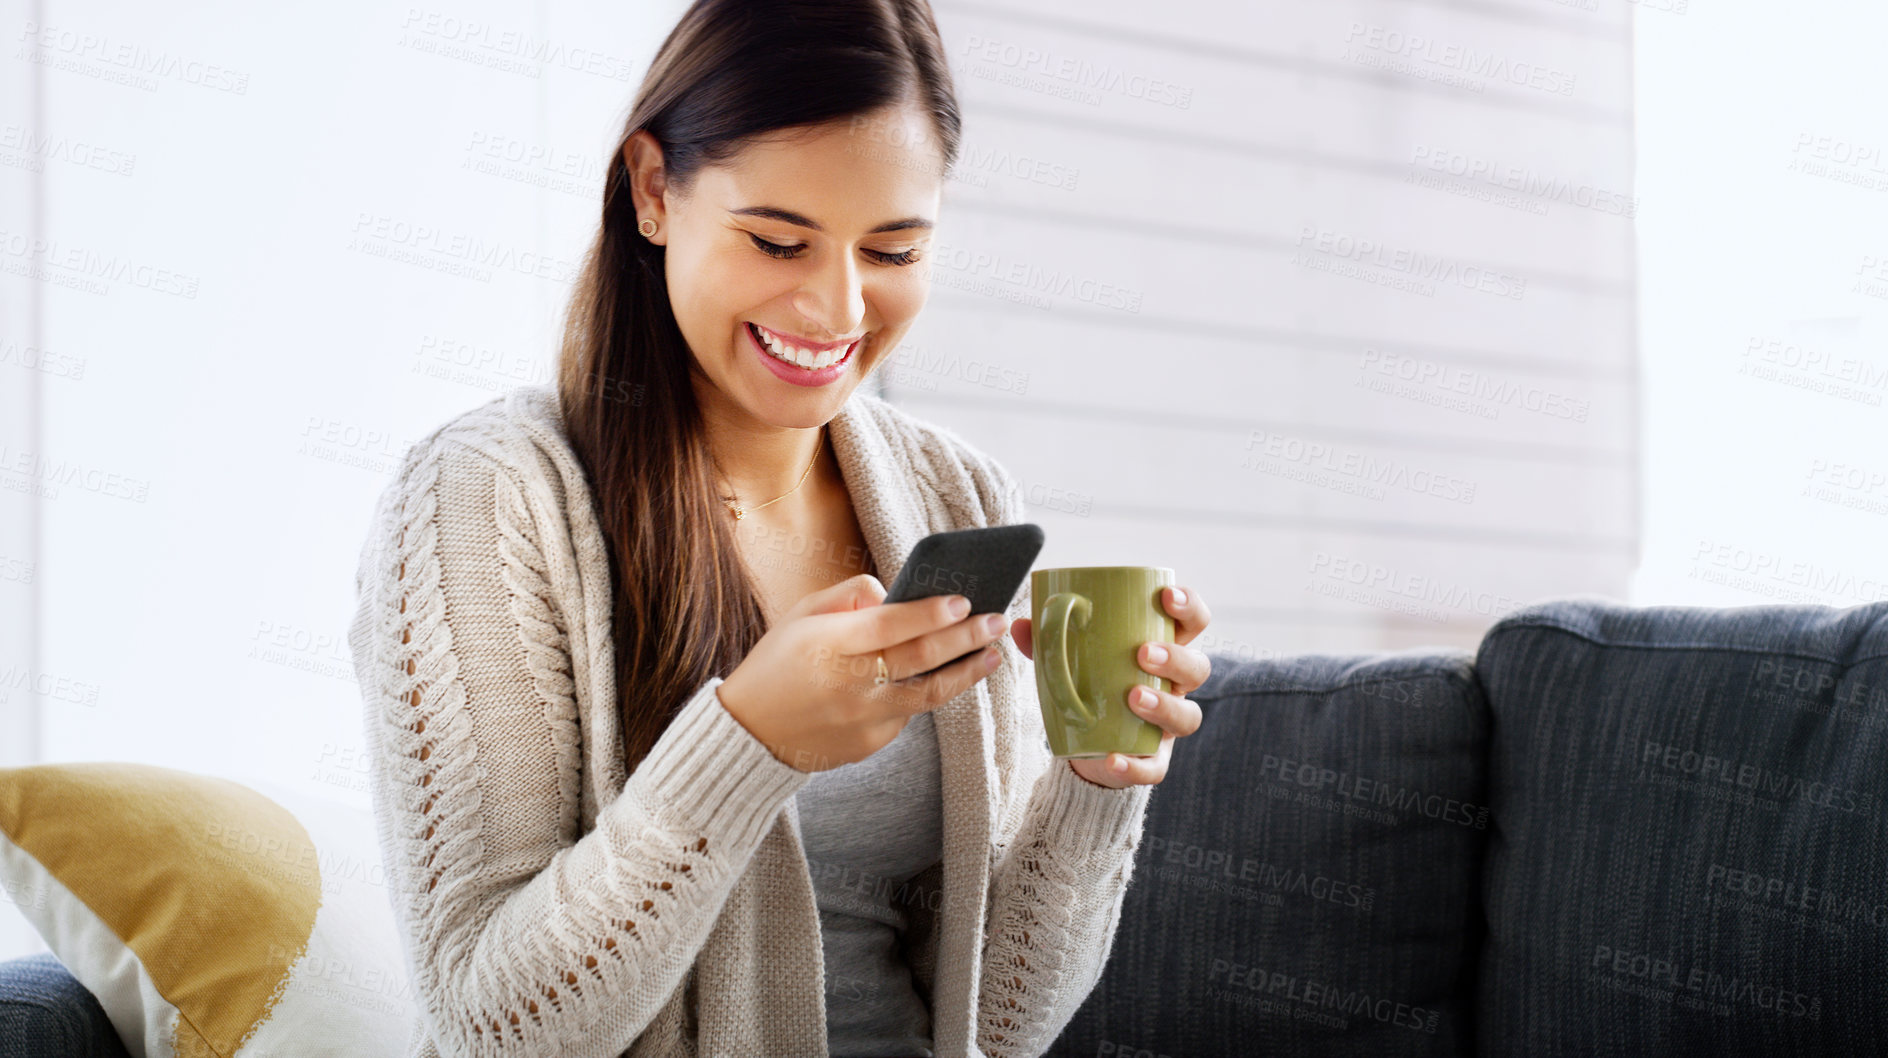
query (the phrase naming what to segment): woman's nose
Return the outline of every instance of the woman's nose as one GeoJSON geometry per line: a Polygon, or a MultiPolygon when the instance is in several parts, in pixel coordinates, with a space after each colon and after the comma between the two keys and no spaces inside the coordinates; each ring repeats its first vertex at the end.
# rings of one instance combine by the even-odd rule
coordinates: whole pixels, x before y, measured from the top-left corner
{"type": "Polygon", "coordinates": [[[806,337],[842,336],[854,334],[864,315],[864,301],[862,280],[856,263],[848,258],[842,258],[809,275],[805,284],[795,295],[795,306],[809,324],[806,337]]]}

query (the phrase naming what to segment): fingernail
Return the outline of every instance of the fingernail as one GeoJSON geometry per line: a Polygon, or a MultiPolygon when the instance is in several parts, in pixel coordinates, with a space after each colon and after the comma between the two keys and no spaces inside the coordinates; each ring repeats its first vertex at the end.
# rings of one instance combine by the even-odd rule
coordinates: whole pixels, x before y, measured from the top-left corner
{"type": "Polygon", "coordinates": [[[1115,755],[1111,760],[1110,770],[1118,775],[1126,772],[1128,767],[1127,759],[1119,755],[1115,755]]]}
{"type": "Polygon", "coordinates": [[[983,664],[983,668],[987,671],[994,669],[1000,660],[1000,654],[994,647],[986,648],[983,664]]]}
{"type": "Polygon", "coordinates": [[[1165,662],[1168,658],[1168,652],[1165,646],[1158,644],[1152,644],[1148,646],[1147,655],[1149,661],[1156,664],[1165,662]]]}
{"type": "Polygon", "coordinates": [[[965,596],[957,595],[952,597],[948,605],[949,614],[954,618],[961,618],[968,614],[971,604],[965,596]]]}
{"type": "Polygon", "coordinates": [[[1005,615],[993,613],[985,615],[983,622],[984,630],[989,633],[996,633],[1001,632],[1006,621],[1005,615]]]}
{"type": "Polygon", "coordinates": [[[1185,605],[1187,600],[1187,594],[1183,588],[1175,587],[1172,594],[1174,605],[1178,606],[1185,605]]]}
{"type": "Polygon", "coordinates": [[[1142,710],[1151,709],[1155,704],[1155,696],[1151,690],[1143,686],[1135,688],[1132,705],[1142,710]]]}

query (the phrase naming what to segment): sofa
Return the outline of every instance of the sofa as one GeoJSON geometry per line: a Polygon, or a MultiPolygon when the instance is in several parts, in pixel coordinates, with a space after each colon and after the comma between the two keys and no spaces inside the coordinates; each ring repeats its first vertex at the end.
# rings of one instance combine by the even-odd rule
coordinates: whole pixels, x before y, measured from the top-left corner
{"type": "Polygon", "coordinates": [[[1155,792],[1114,947],[1094,990],[1049,1053],[1086,1058],[1177,1058],[1200,1055],[1387,1056],[1722,1056],[1857,1055],[1888,1053],[1888,605],[1635,608],[1579,597],[1526,608],[1498,620],[1473,652],[1427,650],[1225,663],[1192,696],[1206,715],[1201,731],[1177,743],[1171,775],[1155,792]]]}
{"type": "MultiPolygon", "coordinates": [[[[1635,607],[1584,596],[1531,606],[1502,617],[1473,651],[1450,649],[1260,658],[1213,652],[1213,677],[1190,696],[1205,712],[1202,730],[1176,744],[1172,772],[1153,795],[1114,944],[1091,993],[1048,1053],[1069,1058],[1182,1058],[1186,1056],[1408,1056],[1847,1055],[1888,1050],[1888,606],[1635,607]]],[[[49,1040],[9,1055],[98,1054],[96,1004],[45,956],[0,964],[0,1040],[49,1040]]]]}

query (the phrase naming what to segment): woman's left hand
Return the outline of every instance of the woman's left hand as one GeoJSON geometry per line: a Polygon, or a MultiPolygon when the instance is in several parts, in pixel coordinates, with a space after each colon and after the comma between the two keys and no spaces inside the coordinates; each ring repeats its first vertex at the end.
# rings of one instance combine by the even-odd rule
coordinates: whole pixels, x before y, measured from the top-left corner
{"type": "MultiPolygon", "coordinates": [[[[1211,672],[1210,661],[1204,652],[1184,645],[1196,638],[1212,619],[1208,608],[1198,594],[1181,587],[1167,587],[1161,593],[1162,603],[1176,623],[1175,643],[1145,642],[1136,654],[1143,671],[1171,680],[1171,693],[1140,685],[1128,690],[1129,705],[1138,715],[1164,729],[1157,753],[1148,757],[1111,752],[1106,758],[1069,759],[1068,764],[1082,778],[1097,785],[1117,789],[1132,785],[1158,785],[1166,775],[1174,738],[1190,735],[1201,727],[1202,711],[1184,696],[1204,683],[1211,672]]],[[[1033,662],[1033,634],[1029,617],[1013,621],[1010,631],[1015,643],[1033,662]]]]}

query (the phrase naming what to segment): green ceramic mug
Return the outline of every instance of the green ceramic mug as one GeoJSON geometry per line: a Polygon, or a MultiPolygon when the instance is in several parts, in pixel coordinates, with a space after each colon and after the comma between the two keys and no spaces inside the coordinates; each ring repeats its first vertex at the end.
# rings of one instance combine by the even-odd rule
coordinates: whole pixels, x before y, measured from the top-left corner
{"type": "Polygon", "coordinates": [[[1128,705],[1128,690],[1137,684],[1171,692],[1171,681],[1144,671],[1138,661],[1139,647],[1146,641],[1174,642],[1176,624],[1161,603],[1160,590],[1175,583],[1171,567],[1097,566],[1034,570],[1031,575],[1033,656],[1039,702],[1051,750],[1057,758],[1098,758],[1113,752],[1135,755],[1157,754],[1164,730],[1134,713],[1128,705]]]}

